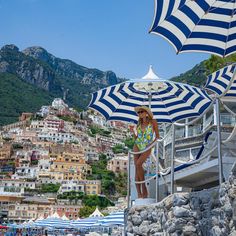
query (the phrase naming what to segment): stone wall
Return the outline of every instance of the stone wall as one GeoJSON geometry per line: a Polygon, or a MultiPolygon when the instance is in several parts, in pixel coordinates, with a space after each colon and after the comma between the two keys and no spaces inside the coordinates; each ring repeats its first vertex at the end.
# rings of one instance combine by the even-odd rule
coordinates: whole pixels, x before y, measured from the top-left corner
{"type": "Polygon", "coordinates": [[[162,201],[156,204],[144,206],[135,206],[127,210],[127,220],[126,231],[128,236],[139,235],[171,236],[196,236],[200,235],[205,236],[236,236],[236,225],[234,221],[236,217],[234,213],[236,206],[236,177],[234,172],[227,182],[223,183],[220,187],[191,193],[177,193],[166,198],[162,201]]]}

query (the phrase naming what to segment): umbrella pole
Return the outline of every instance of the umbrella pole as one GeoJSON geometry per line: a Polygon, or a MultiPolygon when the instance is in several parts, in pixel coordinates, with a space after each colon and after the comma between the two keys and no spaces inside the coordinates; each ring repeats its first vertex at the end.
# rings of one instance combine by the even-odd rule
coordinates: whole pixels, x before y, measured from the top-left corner
{"type": "Polygon", "coordinates": [[[158,153],[159,149],[159,142],[157,142],[156,145],[156,154],[155,152],[156,156],[156,202],[159,202],[159,151],[158,153]]]}
{"type": "Polygon", "coordinates": [[[151,109],[151,104],[152,98],[152,94],[153,93],[149,92],[148,96],[149,106],[150,111],[151,109]]]}
{"type": "Polygon", "coordinates": [[[175,124],[173,124],[172,127],[172,145],[171,160],[171,194],[175,193],[174,192],[174,164],[175,148],[175,124]]]}
{"type": "Polygon", "coordinates": [[[218,97],[216,100],[216,115],[217,131],[217,138],[218,154],[218,159],[219,175],[219,184],[221,185],[223,182],[223,167],[222,158],[221,141],[221,134],[220,117],[220,102],[218,97]]]}

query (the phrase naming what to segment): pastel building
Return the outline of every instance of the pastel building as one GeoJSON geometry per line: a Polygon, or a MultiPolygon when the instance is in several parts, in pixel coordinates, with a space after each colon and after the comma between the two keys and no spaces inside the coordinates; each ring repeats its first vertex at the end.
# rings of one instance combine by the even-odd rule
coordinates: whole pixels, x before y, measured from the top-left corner
{"type": "Polygon", "coordinates": [[[107,168],[107,169],[116,173],[123,172],[127,173],[128,163],[128,159],[127,155],[121,154],[123,155],[116,155],[115,157],[108,161],[107,168]]]}

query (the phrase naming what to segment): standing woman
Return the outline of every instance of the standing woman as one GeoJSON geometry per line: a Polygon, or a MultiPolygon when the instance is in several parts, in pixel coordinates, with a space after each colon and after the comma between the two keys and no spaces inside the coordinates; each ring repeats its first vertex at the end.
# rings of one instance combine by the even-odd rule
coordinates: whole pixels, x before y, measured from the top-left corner
{"type": "MultiPolygon", "coordinates": [[[[134,132],[135,139],[135,143],[133,149],[134,152],[138,152],[143,150],[145,149],[159,138],[159,133],[157,121],[153,119],[153,115],[151,111],[148,107],[144,106],[137,106],[139,107],[135,107],[135,110],[138,115],[139,118],[137,126],[136,135],[134,132]]],[[[144,181],[144,173],[143,164],[150,155],[151,153],[151,149],[148,150],[141,154],[135,154],[134,156],[135,172],[135,181],[144,181]]],[[[145,182],[141,184],[136,184],[137,194],[138,192],[138,198],[146,198],[148,197],[148,193],[145,182]]]]}

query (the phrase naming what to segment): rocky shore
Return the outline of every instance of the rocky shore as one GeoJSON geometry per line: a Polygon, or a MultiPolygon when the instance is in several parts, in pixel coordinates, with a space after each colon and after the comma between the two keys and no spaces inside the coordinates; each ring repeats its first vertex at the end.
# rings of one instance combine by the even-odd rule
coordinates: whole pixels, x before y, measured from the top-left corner
{"type": "Polygon", "coordinates": [[[141,206],[135,206],[127,210],[127,221],[126,230],[127,236],[131,236],[140,235],[144,236],[149,235],[161,236],[165,235],[176,236],[232,236],[236,236],[236,167],[235,167],[228,181],[224,183],[219,187],[191,193],[177,193],[166,198],[156,204],[141,206]]]}

